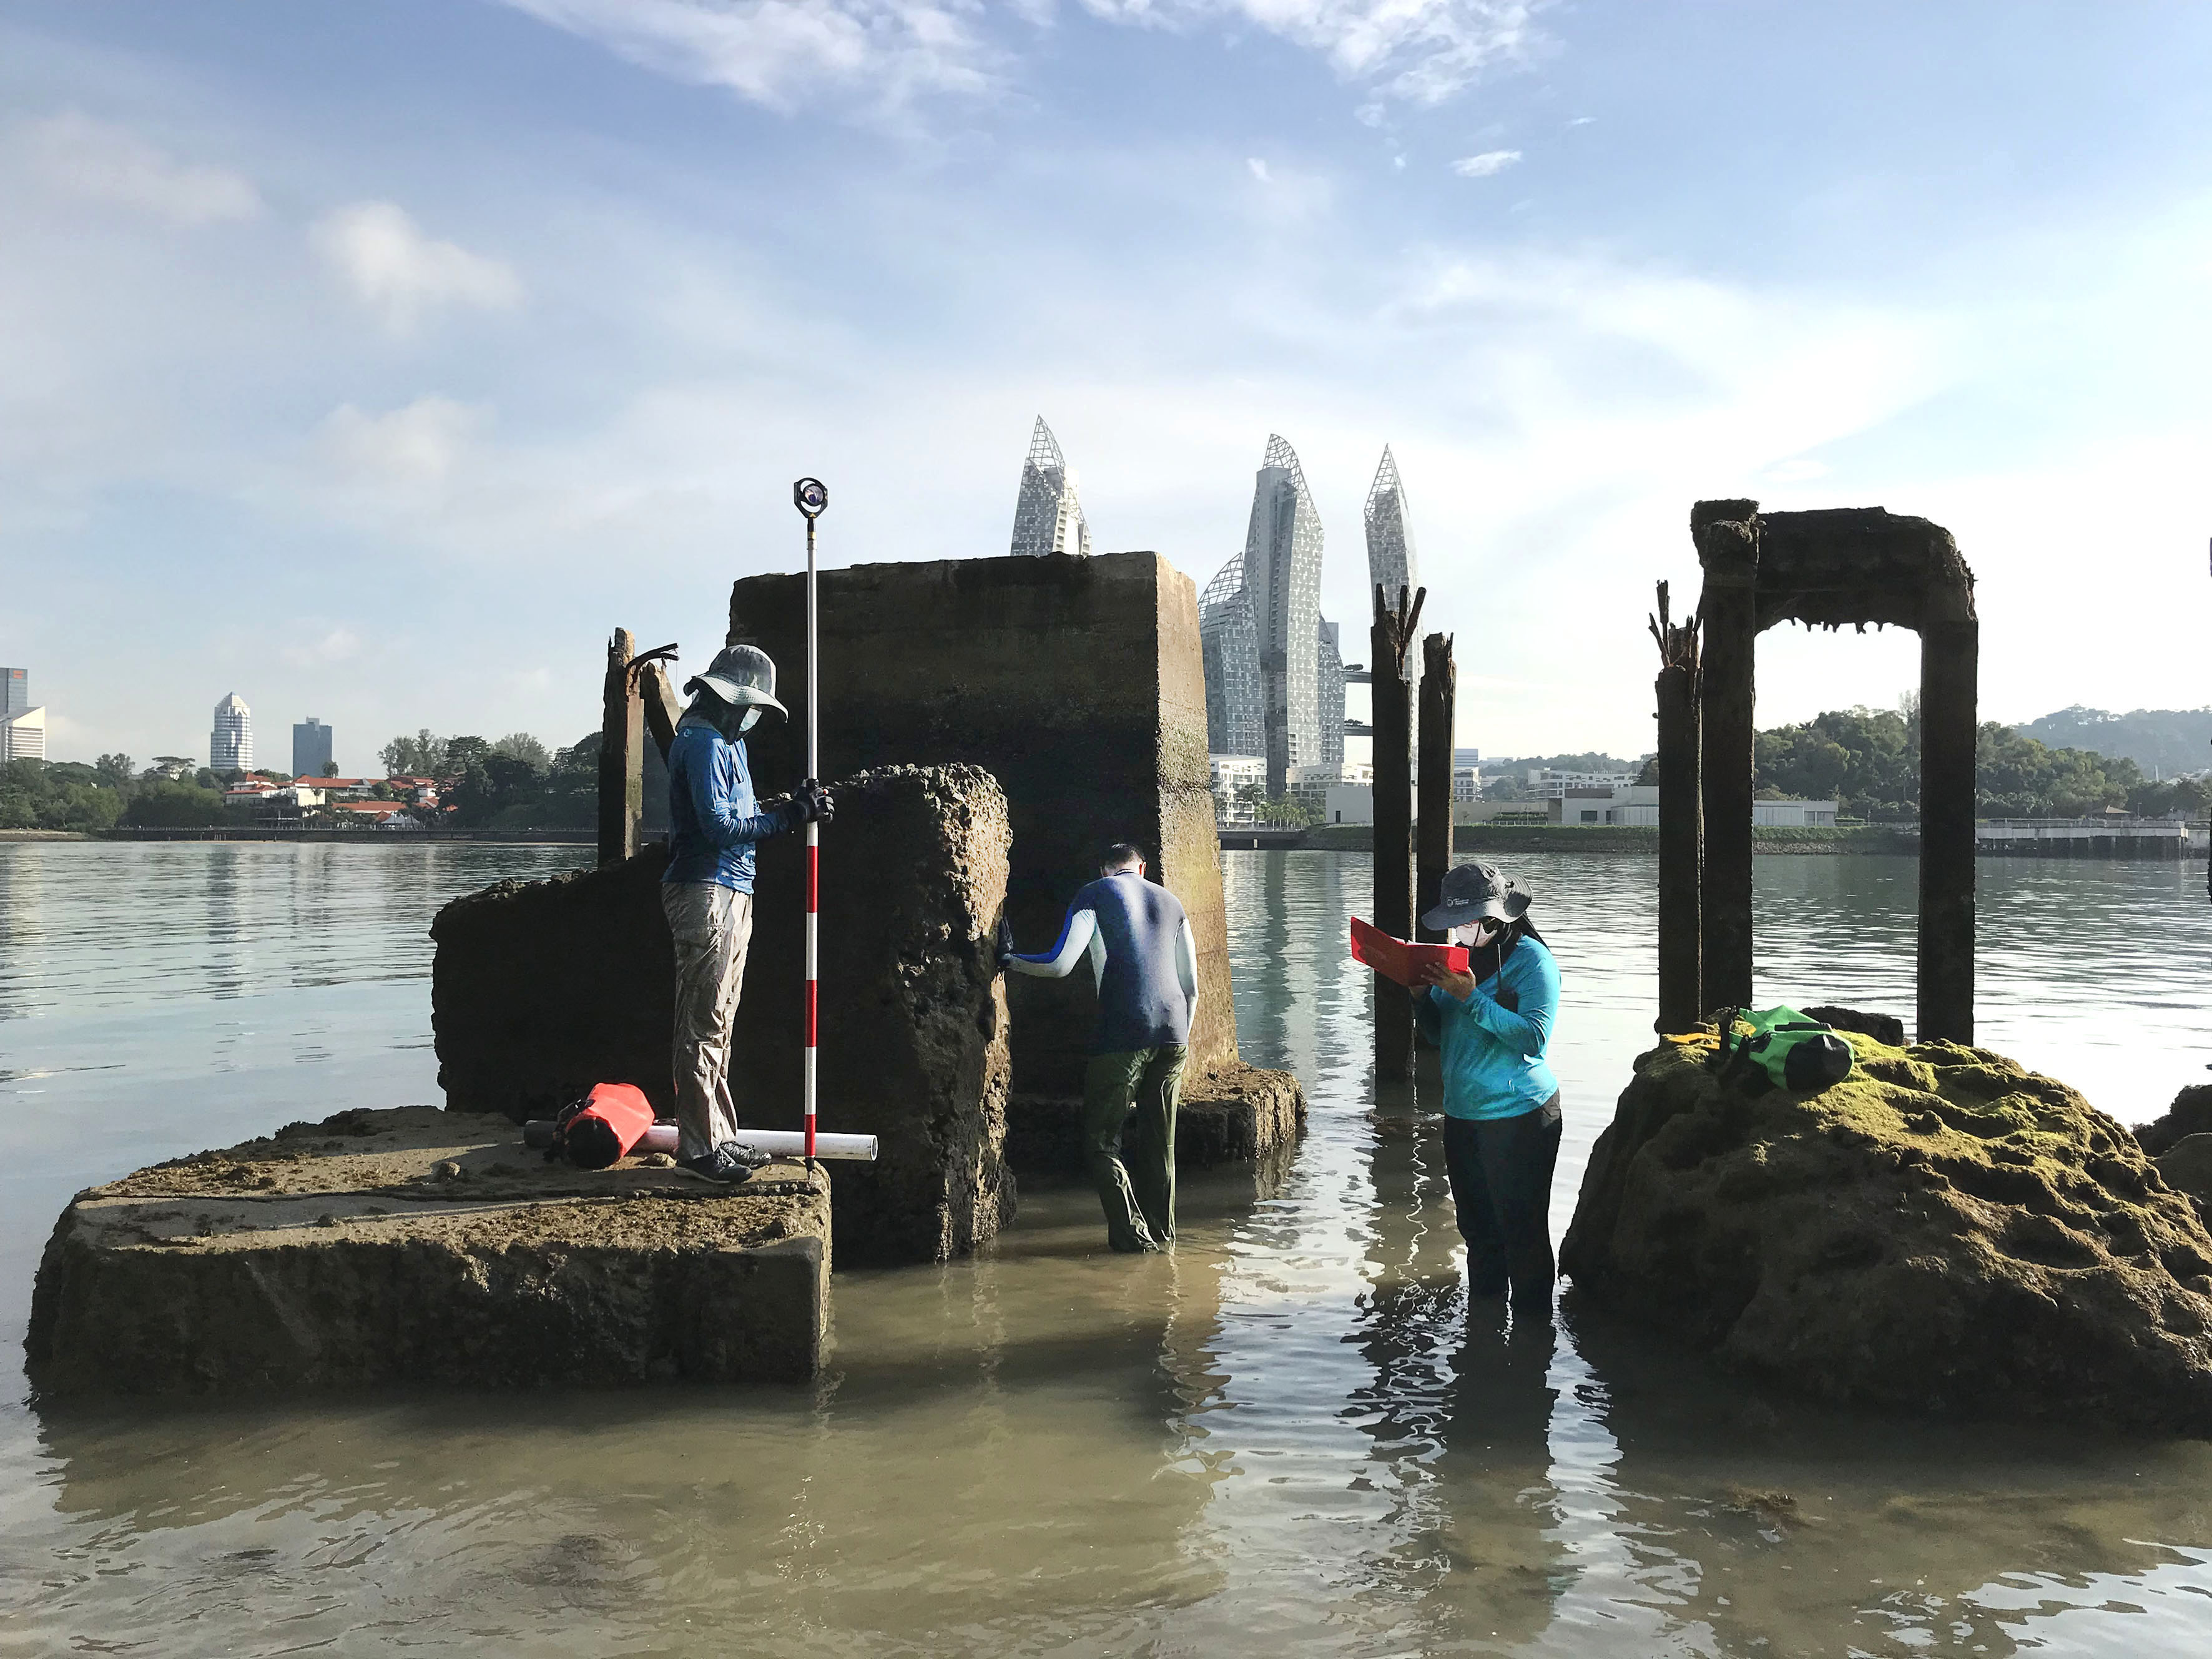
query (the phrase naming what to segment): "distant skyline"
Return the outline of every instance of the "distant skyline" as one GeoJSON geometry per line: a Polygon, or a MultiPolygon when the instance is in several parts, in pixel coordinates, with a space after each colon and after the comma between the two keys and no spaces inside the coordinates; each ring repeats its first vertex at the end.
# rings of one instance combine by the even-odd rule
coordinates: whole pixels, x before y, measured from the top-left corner
{"type": "MultiPolygon", "coordinates": [[[[2212,129],[2201,117],[2212,8],[1863,4],[1189,0],[963,9],[926,0],[820,0],[799,33],[752,0],[363,0],[344,8],[0,1],[0,659],[33,669],[57,759],[198,751],[226,689],[287,725],[314,708],[363,756],[400,731],[534,732],[557,746],[593,730],[605,635],[619,624],[702,664],[719,641],[730,580],[802,559],[791,479],[825,478],[824,562],[990,556],[1007,546],[1007,476],[1040,410],[1080,470],[1092,546],[1156,549],[1201,583],[1244,541],[1252,453],[1275,431],[1296,445],[1320,520],[1339,532],[1318,604],[1364,660],[1365,569],[1351,537],[1386,442],[1415,496],[1427,622],[1458,635],[1460,742],[1500,754],[1650,748],[1652,582],[1693,601],[1692,500],[1749,495],[1771,510],[1877,503],[1949,526],[1980,580],[1984,716],[2019,723],[2076,702],[2117,710],[2207,703],[2212,477],[2212,129]]],[[[1761,641],[1759,723],[1896,699],[1917,681],[1913,639],[1781,630],[1761,641]]]]}

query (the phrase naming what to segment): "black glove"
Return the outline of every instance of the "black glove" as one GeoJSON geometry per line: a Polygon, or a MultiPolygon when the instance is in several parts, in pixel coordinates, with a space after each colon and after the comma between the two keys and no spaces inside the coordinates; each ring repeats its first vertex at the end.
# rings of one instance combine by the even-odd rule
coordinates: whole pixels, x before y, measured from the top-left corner
{"type": "Polygon", "coordinates": [[[997,934],[997,960],[999,968],[1003,971],[1015,952],[1015,940],[1010,921],[1002,915],[998,923],[997,934]]]}
{"type": "Polygon", "coordinates": [[[834,817],[834,802],[829,791],[816,780],[811,778],[802,782],[793,793],[792,803],[799,823],[830,822],[834,817]]]}

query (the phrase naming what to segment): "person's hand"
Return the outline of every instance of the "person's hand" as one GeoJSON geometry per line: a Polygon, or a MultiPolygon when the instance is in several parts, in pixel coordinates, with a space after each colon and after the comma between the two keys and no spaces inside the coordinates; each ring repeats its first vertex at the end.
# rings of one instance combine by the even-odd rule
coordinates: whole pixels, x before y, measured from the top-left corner
{"type": "Polygon", "coordinates": [[[1476,981],[1472,972],[1455,971],[1441,961],[1431,960],[1423,964],[1420,970],[1422,985],[1441,987],[1459,1001],[1465,1002],[1470,1000],[1475,989],[1476,981]]]}
{"type": "Polygon", "coordinates": [[[1003,915],[999,921],[996,939],[998,968],[1004,971],[1015,952],[1015,939],[1010,922],[1003,915]]]}
{"type": "Polygon", "coordinates": [[[834,818],[835,805],[830,792],[815,779],[809,778],[802,782],[793,793],[792,799],[802,823],[829,823],[834,818]]]}

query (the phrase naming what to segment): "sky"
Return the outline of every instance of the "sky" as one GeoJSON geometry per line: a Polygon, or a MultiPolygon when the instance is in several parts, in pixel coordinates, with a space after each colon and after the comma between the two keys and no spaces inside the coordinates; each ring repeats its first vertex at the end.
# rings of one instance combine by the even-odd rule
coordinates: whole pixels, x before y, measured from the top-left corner
{"type": "MultiPolygon", "coordinates": [[[[1652,583],[1694,602],[1693,500],[1749,495],[1770,509],[1879,504],[1948,526],[1978,578],[1984,718],[2212,702],[2212,8],[2166,3],[1807,3],[1788,0],[388,0],[0,4],[0,663],[29,668],[56,758],[207,753],[212,705],[234,690],[253,708],[260,763],[288,767],[290,724],[313,714],[335,727],[340,769],[367,770],[393,733],[528,731],[558,746],[595,729],[605,637],[617,624],[702,667],[720,639],[730,580],[804,562],[791,479],[827,480],[826,565],[1003,554],[1032,419],[1047,417],[1078,474],[1096,549],[1156,549],[1200,585],[1240,549],[1268,435],[1296,446],[1327,533],[1322,609],[1366,655],[1362,502],[1386,441],[1403,473],[1432,623],[1456,636],[1460,742],[1497,756],[1651,747],[1652,583]]],[[[1760,642],[1760,724],[1899,699],[1917,677],[1913,636],[1775,630],[1760,642]]]]}

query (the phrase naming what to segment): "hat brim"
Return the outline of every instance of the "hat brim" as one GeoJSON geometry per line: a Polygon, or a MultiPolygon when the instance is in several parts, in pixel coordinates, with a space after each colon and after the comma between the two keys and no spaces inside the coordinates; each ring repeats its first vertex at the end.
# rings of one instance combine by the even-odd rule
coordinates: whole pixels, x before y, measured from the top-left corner
{"type": "Polygon", "coordinates": [[[788,710],[771,695],[754,687],[741,684],[725,677],[701,673],[685,683],[684,690],[687,696],[693,695],[701,686],[709,690],[720,700],[737,708],[759,708],[774,713],[780,717],[788,719],[788,710]]]}
{"type": "Polygon", "coordinates": [[[1443,932],[1487,918],[1505,921],[1516,921],[1528,910],[1532,900],[1528,894],[1513,887],[1486,901],[1439,903],[1421,915],[1421,925],[1433,931],[1443,932]]]}

